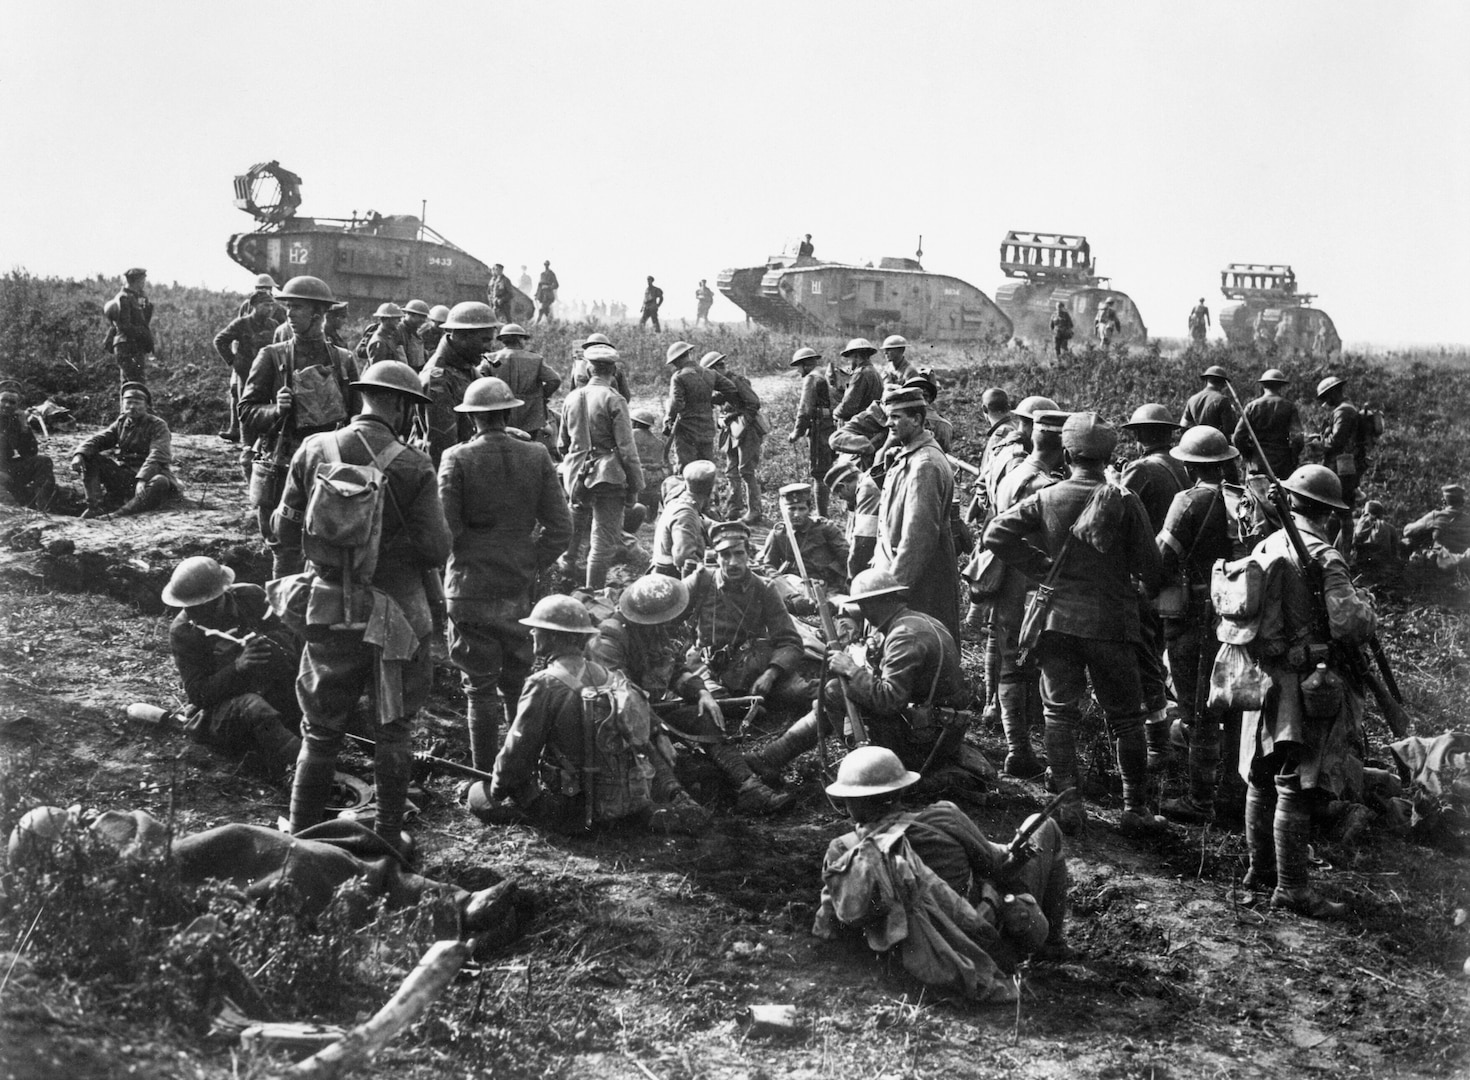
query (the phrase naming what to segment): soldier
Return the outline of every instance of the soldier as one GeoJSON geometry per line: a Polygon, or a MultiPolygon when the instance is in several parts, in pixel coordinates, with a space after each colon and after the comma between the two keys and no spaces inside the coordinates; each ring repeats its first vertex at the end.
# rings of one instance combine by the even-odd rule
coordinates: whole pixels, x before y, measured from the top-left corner
{"type": "MultiPolygon", "coordinates": [[[[1008,751],[1002,771],[1018,779],[1034,779],[1043,774],[1046,764],[1036,757],[1029,735],[1033,726],[1040,732],[1044,727],[1038,672],[1034,665],[1020,665],[1018,655],[1020,630],[1032,582],[1018,570],[1001,563],[1004,568],[994,596],[987,638],[995,651],[993,684],[1008,751]]],[[[1062,430],[1068,414],[1058,411],[1039,411],[1033,414],[1032,453],[1005,475],[996,494],[995,513],[1001,514],[1058,480],[1057,472],[1064,464],[1062,430]]]]}
{"type": "Polygon", "coordinates": [[[682,488],[665,500],[655,528],[651,571],[670,577],[685,577],[703,565],[709,540],[705,515],[712,497],[718,471],[711,462],[698,460],[688,463],[682,470],[682,488]]]}
{"type": "Polygon", "coordinates": [[[272,343],[277,325],[270,313],[276,302],[267,294],[257,291],[247,298],[248,313],[234,319],[218,332],[213,339],[215,349],[230,370],[227,394],[227,426],[219,432],[219,436],[229,442],[239,442],[241,431],[238,409],[239,399],[254,359],[261,349],[272,343]]]}
{"type": "Polygon", "coordinates": [[[262,349],[253,360],[239,404],[242,432],[254,441],[253,466],[249,488],[249,502],[256,510],[261,534],[273,552],[273,577],[282,577],[300,570],[300,551],[281,545],[272,525],[272,517],[282,495],[292,459],[303,441],[311,435],[334,430],[349,420],[354,402],[350,385],[358,370],[352,353],[329,344],[323,336],[324,315],[337,302],[330,289],[320,278],[300,276],[290,279],[279,292],[287,309],[291,338],[262,349]]]}
{"type": "Polygon", "coordinates": [[[400,338],[406,361],[415,371],[421,371],[427,358],[422,332],[427,325],[430,308],[423,300],[411,299],[403,308],[403,322],[400,329],[400,338]]]}
{"type": "Polygon", "coordinates": [[[235,572],[208,557],[196,556],[181,561],[162,592],[163,603],[181,609],[169,628],[170,647],[185,695],[193,712],[184,728],[191,739],[228,753],[257,752],[266,775],[275,781],[296,762],[300,749],[299,724],[301,712],[294,690],[302,642],[283,628],[269,609],[264,588],[256,584],[234,584],[235,572]]]}
{"type": "Polygon", "coordinates": [[[648,276],[641,304],[639,327],[641,331],[651,319],[655,332],[660,332],[661,328],[659,314],[664,298],[663,290],[655,285],[653,276],[648,276]]]}
{"type": "Polygon", "coordinates": [[[1069,352],[1070,342],[1075,333],[1073,320],[1063,301],[1057,301],[1055,312],[1049,321],[1049,327],[1053,335],[1054,355],[1059,364],[1063,363],[1069,352]]]}
{"type": "Polygon", "coordinates": [[[681,469],[693,460],[714,460],[716,428],[714,417],[715,394],[726,400],[740,398],[738,388],[720,371],[703,367],[692,360],[693,346],[683,342],[674,342],[666,350],[666,365],[675,368],[670,380],[669,400],[664,426],[664,434],[673,436],[673,454],[676,465],[681,469]]]}
{"type": "Polygon", "coordinates": [[[828,441],[834,430],[834,415],[831,387],[817,351],[804,346],[794,353],[790,366],[797,367],[802,379],[800,400],[789,441],[794,443],[804,435],[808,440],[810,474],[815,485],[818,513],[825,518],[829,510],[830,491],[824,479],[832,464],[832,452],[828,441]]]}
{"type": "MultiPolygon", "coordinates": [[[[781,487],[779,495],[782,505],[787,508],[806,570],[812,577],[835,589],[845,588],[847,583],[848,546],[842,532],[836,525],[822,517],[813,517],[812,495],[813,485],[809,483],[794,483],[781,487]]],[[[757,562],[769,572],[771,584],[776,588],[787,608],[795,614],[816,614],[815,598],[808,594],[801,579],[784,515],[769,533],[757,557],[757,562]]]]}
{"type": "Polygon", "coordinates": [[[0,386],[0,488],[18,504],[44,511],[49,510],[56,493],[53,464],[51,457],[39,453],[38,441],[28,422],[20,413],[20,384],[12,380],[5,380],[0,386]]]}
{"type": "Polygon", "coordinates": [[[536,286],[535,297],[538,307],[535,323],[539,324],[543,319],[549,324],[554,322],[553,306],[557,298],[560,285],[556,274],[551,268],[550,261],[545,260],[536,286]]]}
{"type": "Polygon", "coordinates": [[[876,402],[882,401],[884,381],[872,365],[872,357],[877,352],[867,339],[856,338],[849,341],[840,354],[848,359],[850,375],[849,383],[836,410],[836,420],[843,422],[850,421],[876,402]]]}
{"type": "Polygon", "coordinates": [[[812,234],[805,234],[804,238],[800,243],[798,249],[798,258],[807,257],[813,257],[814,253],[814,246],[812,242],[812,234]]]}
{"type": "Polygon", "coordinates": [[[554,433],[549,427],[547,407],[552,397],[561,384],[561,379],[549,366],[542,355],[525,348],[529,335],[519,324],[510,323],[499,330],[498,337],[505,347],[483,359],[478,368],[481,377],[492,375],[505,381],[513,394],[525,403],[508,418],[510,426],[524,431],[552,451],[554,444],[554,433]]]}
{"type": "Polygon", "coordinates": [[[1352,548],[1352,514],[1360,479],[1367,466],[1367,442],[1362,436],[1360,411],[1345,399],[1345,381],[1338,376],[1328,376],[1319,382],[1316,393],[1318,400],[1331,411],[1324,423],[1317,440],[1323,456],[1323,464],[1338,477],[1342,492],[1342,500],[1348,507],[1347,512],[1339,515],[1338,545],[1350,559],[1352,548]]]}
{"type": "Polygon", "coordinates": [[[882,344],[882,350],[887,365],[881,376],[886,387],[890,385],[903,385],[916,370],[909,362],[906,356],[908,341],[903,337],[896,334],[886,337],[882,344]]]}
{"type": "Polygon", "coordinates": [[[1205,384],[1202,389],[1189,398],[1179,425],[1183,430],[1198,425],[1210,426],[1223,433],[1234,433],[1239,417],[1234,403],[1225,390],[1230,379],[1224,368],[1218,365],[1211,365],[1199,374],[1205,384]]]}
{"type": "Polygon", "coordinates": [[[1114,299],[1108,298],[1103,302],[1096,315],[1094,323],[1095,334],[1101,348],[1105,349],[1109,348],[1115,336],[1121,333],[1121,323],[1116,313],[1114,299]]]}
{"type": "Polygon", "coordinates": [[[1282,390],[1291,380],[1279,369],[1269,369],[1258,379],[1263,394],[1245,404],[1243,416],[1233,432],[1233,443],[1247,460],[1252,473],[1264,472],[1257,460],[1249,429],[1253,429],[1268,459],[1271,473],[1277,477],[1288,476],[1295,470],[1305,441],[1301,416],[1296,405],[1283,396],[1282,390]]]}
{"type": "Polygon", "coordinates": [[[1342,917],[1347,905],[1323,898],[1310,887],[1308,845],[1313,807],[1361,788],[1361,762],[1353,755],[1363,736],[1364,686],[1338,660],[1344,649],[1356,649],[1371,637],[1376,622],[1371,600],[1352,586],[1345,558],[1326,539],[1332,515],[1345,509],[1337,477],[1321,465],[1304,465],[1281,484],[1289,494],[1291,513],[1307,554],[1319,570],[1322,596],[1312,599],[1299,556],[1286,528],[1277,531],[1258,544],[1253,555],[1259,562],[1286,559],[1294,572],[1283,574],[1278,613],[1262,612],[1262,629],[1275,625],[1281,638],[1262,643],[1259,664],[1270,680],[1262,710],[1246,710],[1241,738],[1240,775],[1247,782],[1245,829],[1250,865],[1242,884],[1255,890],[1275,884],[1271,904],[1314,918],[1342,917]],[[1325,612],[1325,631],[1310,614],[1316,607],[1325,612]]]}
{"type": "Polygon", "coordinates": [[[1001,483],[1009,471],[1026,458],[1031,452],[1035,418],[1039,413],[1060,411],[1058,404],[1048,397],[1032,396],[1023,399],[1009,412],[1009,420],[995,428],[997,436],[1003,427],[1009,427],[1009,433],[998,442],[991,440],[979,482],[987,495],[987,502],[993,507],[1001,483]]]}
{"type": "Polygon", "coordinates": [[[1355,521],[1353,542],[1354,568],[1361,574],[1382,579],[1395,576],[1399,570],[1401,534],[1387,518],[1384,503],[1371,499],[1366,502],[1363,514],[1355,521]]]}
{"type": "MultiPolygon", "coordinates": [[[[586,385],[591,375],[591,369],[585,358],[585,350],[593,345],[602,345],[613,347],[607,335],[599,332],[589,333],[585,340],[575,343],[578,350],[567,379],[573,388],[586,385]]],[[[632,396],[621,361],[619,361],[614,370],[614,389],[626,400],[631,401],[632,396]]]]}
{"type": "Polygon", "coordinates": [[[738,521],[715,524],[710,533],[718,564],[713,568],[700,566],[684,579],[691,596],[688,618],[693,624],[696,647],[716,680],[732,694],[762,697],[770,708],[803,708],[810,699],[811,685],[796,672],[802,656],[802,643],[790,616],[774,589],[750,570],[749,527],[738,521]]]}
{"type": "Polygon", "coordinates": [[[1458,483],[1449,483],[1441,486],[1442,508],[1429,512],[1404,527],[1402,535],[1405,550],[1411,553],[1422,549],[1441,548],[1450,554],[1460,554],[1470,548],[1470,513],[1466,509],[1466,488],[1458,483]]]}
{"type": "Polygon", "coordinates": [[[371,366],[351,387],[360,393],[363,409],[344,429],[308,436],[293,459],[275,523],[282,547],[302,550],[306,507],[319,466],[335,461],[361,465],[382,463],[388,495],[370,590],[356,592],[351,611],[346,589],[336,590],[341,554],[305,535],[309,547],[305,574],[284,581],[272,604],[288,623],[300,618],[308,638],[296,683],[303,714],[303,740],[291,794],[290,825],[293,835],[320,822],[329,797],[336,760],[347,724],[365,687],[371,688],[374,708],[375,833],[401,849],[411,843],[402,831],[411,769],[409,739],[413,719],[430,694],[432,680],[431,613],[424,587],[425,573],[443,566],[452,546],[432,463],[425,453],[400,442],[416,403],[427,402],[417,374],[405,365],[389,361],[371,366]],[[382,611],[383,638],[371,643],[357,624],[369,624],[369,614],[382,611]]]}
{"type": "Polygon", "coordinates": [[[575,573],[584,539],[590,536],[585,582],[589,591],[604,588],[614,553],[620,547],[625,506],[634,506],[645,483],[626,402],[613,387],[613,373],[619,354],[609,346],[591,346],[584,353],[593,370],[588,385],[574,389],[565,399],[560,433],[561,473],[574,515],[572,540],[562,562],[564,570],[575,573]]]}
{"type": "Polygon", "coordinates": [[[707,279],[701,279],[695,294],[697,305],[696,328],[702,321],[706,326],[710,326],[709,314],[714,298],[714,292],[707,286],[707,279]]]}
{"type": "Polygon", "coordinates": [[[373,315],[378,324],[368,339],[366,347],[366,359],[369,364],[392,360],[401,363],[407,363],[407,356],[404,346],[401,328],[405,313],[399,306],[391,302],[382,303],[373,315]]]}
{"type": "Polygon", "coordinates": [[[657,704],[674,694],[686,704],[660,716],[664,727],[703,750],[737,791],[735,810],[743,814],[771,814],[787,808],[795,799],[795,794],[777,794],[756,777],[735,745],[726,738],[724,714],[703,678],[689,668],[682,649],[669,633],[668,625],[685,614],[690,602],[688,588],[681,579],[652,574],[631,583],[619,597],[618,610],[602,621],[588,652],[603,665],[622,671],[657,704]]]}
{"type": "Polygon", "coordinates": [[[125,286],[103,309],[110,323],[110,329],[104,341],[104,349],[112,351],[118,366],[121,382],[146,383],[146,366],[148,357],[155,351],[155,340],[151,325],[154,309],[153,302],[145,295],[147,287],[146,269],[134,267],[124,272],[125,286]]]}
{"type": "Polygon", "coordinates": [[[937,618],[957,641],[959,633],[959,585],[956,555],[949,522],[954,493],[953,471],[933,436],[924,427],[926,403],[919,390],[892,387],[883,396],[890,430],[901,446],[888,457],[879,510],[879,532],[873,567],[887,570],[909,590],[909,599],[915,609],[937,618]]]}
{"type": "Polygon", "coordinates": [[[247,317],[254,308],[257,296],[263,298],[268,303],[268,314],[274,326],[278,326],[286,322],[286,311],[284,306],[274,298],[279,287],[270,274],[262,273],[256,277],[253,292],[242,301],[237,310],[237,317],[247,317]]]}
{"type": "MultiPolygon", "coordinates": [[[[1168,833],[1168,824],[1146,807],[1147,756],[1137,655],[1139,637],[1137,577],[1150,597],[1159,589],[1160,561],[1145,511],[1136,496],[1106,483],[1104,470],[1117,444],[1116,431],[1093,412],[1073,413],[1063,425],[1062,438],[1071,476],[1031,496],[993,520],[985,533],[985,546],[1021,572],[1054,588],[1035,647],[1040,666],[1045,716],[1048,790],[1061,793],[1077,785],[1076,738],[1089,678],[1115,744],[1125,808],[1120,823],[1124,835],[1168,833]]],[[[1064,804],[1057,817],[1064,831],[1071,833],[1085,826],[1086,814],[1079,799],[1064,804]]]]}
{"type": "Polygon", "coordinates": [[[445,335],[419,375],[422,389],[428,400],[416,419],[416,433],[427,441],[429,455],[437,468],[445,449],[474,437],[476,429],[472,415],[455,410],[470,384],[477,378],[476,369],[494,342],[499,325],[490,306],[474,301],[457,303],[444,322],[445,335]]]}
{"type": "Polygon", "coordinates": [[[460,671],[468,701],[467,718],[473,767],[488,772],[494,764],[498,732],[506,702],[517,702],[532,665],[531,639],[519,621],[531,612],[531,589],[538,573],[564,552],[571,535],[571,517],[550,454],[543,445],[508,427],[508,419],[522,404],[502,380],[491,377],[472,382],[454,411],[469,415],[478,429],[473,440],[448,447],[441,458],[438,483],[446,521],[453,540],[445,577],[449,636],[449,659],[460,671]]]}
{"type": "MultiPolygon", "coordinates": [[[[953,450],[954,429],[952,422],[937,412],[934,407],[939,391],[939,385],[931,370],[927,368],[917,368],[910,366],[908,377],[902,385],[903,389],[917,389],[923,394],[926,404],[925,427],[934,437],[941,450],[947,455],[953,450]]],[[[889,445],[893,445],[890,437],[889,445]]]]}
{"type": "Polygon", "coordinates": [[[445,305],[439,304],[430,308],[427,320],[419,330],[419,334],[426,359],[433,355],[445,333],[443,326],[449,315],[449,308],[445,305]]]}
{"type": "Polygon", "coordinates": [[[526,264],[522,264],[521,268],[521,272],[517,281],[517,287],[524,293],[530,294],[533,288],[533,283],[526,264]]]}
{"type": "Polygon", "coordinates": [[[882,495],[881,485],[874,475],[873,462],[873,449],[870,442],[862,437],[839,432],[832,437],[833,449],[841,453],[825,479],[833,491],[849,505],[846,538],[849,550],[848,565],[849,578],[870,567],[876,551],[879,528],[879,512],[882,495]]]}
{"type": "Polygon", "coordinates": [[[76,449],[70,462],[71,472],[81,475],[87,498],[87,508],[82,518],[127,516],[158,508],[179,490],[172,472],[171,435],[166,422],[151,413],[151,392],[141,382],[125,382],[121,389],[121,414],[113,424],[84,440],[76,449]],[[104,514],[104,499],[127,500],[109,515],[104,514]]]}
{"type": "Polygon", "coordinates": [[[1211,316],[1204,297],[1201,297],[1197,305],[1191,311],[1188,318],[1188,329],[1191,340],[1194,347],[1201,348],[1205,346],[1207,334],[1211,323],[1211,316]]]}
{"type": "Polygon", "coordinates": [[[487,289],[487,298],[495,319],[498,323],[503,324],[511,320],[511,285],[504,273],[504,264],[496,263],[492,267],[487,289]]]}
{"type": "Polygon", "coordinates": [[[1227,465],[1240,455],[1221,431],[1204,424],[1190,428],[1168,452],[1173,459],[1184,464],[1193,485],[1175,495],[1156,538],[1165,583],[1182,591],[1183,602],[1170,613],[1161,612],[1170,670],[1188,749],[1189,785],[1185,796],[1164,801],[1160,809],[1166,817],[1197,824],[1213,820],[1216,794],[1216,775],[1221,753],[1221,714],[1207,705],[1210,676],[1217,648],[1214,611],[1208,588],[1215,561],[1233,557],[1224,485],[1227,465]]]}
{"type": "MultiPolygon", "coordinates": [[[[1121,485],[1139,497],[1148,517],[1151,534],[1156,535],[1163,527],[1175,495],[1189,487],[1190,481],[1185,467],[1170,455],[1170,450],[1177,427],[1165,406],[1149,403],[1138,407],[1123,429],[1131,432],[1140,444],[1140,455],[1123,468],[1121,485]]],[[[1169,720],[1166,714],[1168,673],[1164,665],[1164,626],[1152,604],[1142,604],[1139,611],[1141,640],[1139,669],[1147,715],[1145,723],[1150,768],[1158,772],[1167,766],[1169,755],[1169,720]]]]}
{"type": "MultiPolygon", "coordinates": [[[[344,325],[348,312],[349,304],[345,301],[338,301],[325,311],[323,322],[323,338],[328,344],[340,349],[347,349],[344,330],[344,325]]],[[[290,338],[289,322],[283,322],[277,329],[277,334],[274,340],[278,342],[290,338]],[[283,337],[280,332],[283,328],[287,331],[283,337]]]]}
{"type": "Polygon", "coordinates": [[[760,416],[761,400],[748,379],[741,373],[730,371],[726,354],[711,350],[701,358],[700,367],[724,377],[736,388],[733,394],[716,389],[712,398],[721,405],[720,431],[717,442],[726,459],[726,476],[731,489],[727,510],[728,518],[742,517],[751,526],[764,521],[761,503],[762,491],[758,474],[762,447],[769,424],[760,416]]]}
{"type": "Polygon", "coordinates": [[[662,426],[656,409],[644,407],[632,410],[630,414],[634,438],[645,479],[645,487],[639,495],[639,501],[646,509],[648,518],[657,521],[662,503],[662,487],[668,471],[663,451],[663,443],[655,430],[662,426]]]}

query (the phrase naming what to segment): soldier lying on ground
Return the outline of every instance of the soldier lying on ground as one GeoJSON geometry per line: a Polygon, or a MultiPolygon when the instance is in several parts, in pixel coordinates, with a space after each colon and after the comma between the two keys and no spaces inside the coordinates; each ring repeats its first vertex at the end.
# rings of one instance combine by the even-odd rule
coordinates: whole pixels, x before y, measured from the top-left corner
{"type": "Polygon", "coordinates": [[[87,496],[87,509],[82,516],[86,518],[103,517],[105,505],[114,500],[123,501],[111,516],[125,516],[158,508],[179,490],[172,472],[171,436],[168,426],[162,419],[151,414],[152,394],[142,382],[126,382],[121,389],[121,414],[114,423],[80,443],[71,460],[71,470],[82,477],[87,496]]]}
{"type": "Polygon", "coordinates": [[[1018,861],[1004,846],[989,841],[955,804],[941,801],[910,812],[899,807],[900,793],[920,780],[890,750],[863,746],[845,757],[827,794],[842,803],[857,828],[830,843],[823,864],[823,890],[812,933],[831,941],[842,926],[862,930],[875,953],[897,947],[904,968],[925,984],[955,991],[985,1004],[1015,1003],[1016,987],[1003,973],[1031,955],[1060,960],[1072,952],[1064,943],[1067,872],[1061,829],[1045,820],[1029,838],[1018,861]]]}

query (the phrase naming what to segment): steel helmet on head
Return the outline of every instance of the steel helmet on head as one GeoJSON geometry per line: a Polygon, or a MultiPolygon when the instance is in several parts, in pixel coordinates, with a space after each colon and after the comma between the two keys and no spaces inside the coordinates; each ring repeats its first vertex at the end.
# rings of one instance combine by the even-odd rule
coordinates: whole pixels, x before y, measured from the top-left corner
{"type": "Polygon", "coordinates": [[[1257,383],[1264,385],[1289,384],[1290,379],[1284,372],[1279,369],[1268,369],[1258,378],[1257,383]]]}
{"type": "Polygon", "coordinates": [[[1343,500],[1341,483],[1337,475],[1323,465],[1309,464],[1298,467],[1281,485],[1287,491],[1320,504],[1339,510],[1350,510],[1343,500]]]}
{"type": "Polygon", "coordinates": [[[195,556],[183,560],[176,568],[161,593],[161,597],[164,603],[171,606],[187,608],[206,604],[222,596],[235,580],[234,569],[223,566],[214,559],[206,556],[195,556]]]}
{"type": "Polygon", "coordinates": [[[654,572],[636,580],[623,591],[619,599],[619,610],[631,622],[644,625],[655,625],[667,622],[677,617],[687,608],[690,596],[689,589],[681,579],[654,572]]]}
{"type": "Polygon", "coordinates": [[[418,374],[407,363],[391,360],[375,362],[365,370],[359,379],[350,383],[351,387],[361,390],[391,390],[424,402],[432,400],[423,391],[418,374]]]}
{"type": "Polygon", "coordinates": [[[402,319],[404,315],[403,309],[393,302],[383,302],[374,313],[373,317],[379,319],[402,319]]]}
{"type": "Polygon", "coordinates": [[[513,409],[526,404],[523,400],[516,398],[507,383],[497,377],[483,377],[477,379],[468,386],[461,403],[454,406],[454,411],[464,413],[488,412],[513,409]]]}
{"type": "Polygon", "coordinates": [[[889,336],[882,342],[882,350],[897,349],[906,349],[909,344],[903,336],[895,334],[889,336]]]}
{"type": "Polygon", "coordinates": [[[589,613],[582,603],[569,595],[553,594],[544,597],[537,602],[528,616],[519,620],[520,624],[530,627],[566,633],[591,635],[597,633],[589,613]]]}
{"type": "Polygon", "coordinates": [[[1229,377],[1225,369],[1219,365],[1211,365],[1199,373],[1199,378],[1216,378],[1223,379],[1228,381],[1229,377]]]}
{"type": "Polygon", "coordinates": [[[888,794],[902,790],[918,782],[921,778],[919,773],[905,768],[897,754],[885,747],[870,745],[856,748],[845,756],[839,765],[835,781],[824,789],[833,798],[861,798],[888,794]]]}
{"type": "Polygon", "coordinates": [[[666,365],[670,365],[674,364],[687,355],[693,352],[693,346],[686,342],[678,341],[669,345],[666,351],[666,365]]]}
{"type": "Polygon", "coordinates": [[[255,289],[258,290],[266,289],[275,290],[278,286],[272,275],[263,273],[257,276],[255,283],[255,289]]]}
{"type": "Polygon", "coordinates": [[[820,360],[820,353],[816,350],[809,347],[802,347],[795,352],[788,366],[797,366],[807,361],[815,361],[820,360]]]}
{"type": "Polygon", "coordinates": [[[905,594],[909,592],[909,587],[902,584],[890,571],[874,568],[870,568],[860,572],[852,580],[848,598],[851,604],[883,596],[905,594]]]}
{"type": "Polygon", "coordinates": [[[412,299],[402,307],[405,314],[409,313],[422,315],[427,317],[431,314],[431,310],[425,301],[418,299],[412,299]]]}
{"type": "Polygon", "coordinates": [[[726,354],[720,352],[716,350],[712,350],[703,355],[699,363],[702,369],[709,369],[723,362],[727,359],[726,354]]]}
{"type": "Polygon", "coordinates": [[[1159,426],[1180,427],[1165,406],[1155,403],[1148,403],[1138,407],[1132,415],[1129,421],[1121,425],[1124,429],[1146,426],[1159,426]]]}
{"type": "Polygon", "coordinates": [[[651,429],[659,425],[659,415],[653,408],[642,407],[631,411],[630,418],[633,424],[642,426],[651,429]]]}
{"type": "Polygon", "coordinates": [[[1327,376],[1320,381],[1316,389],[1316,396],[1320,399],[1332,389],[1345,385],[1345,380],[1337,376],[1327,376]]]}
{"type": "Polygon", "coordinates": [[[497,336],[503,339],[510,338],[530,338],[529,333],[519,324],[511,323],[505,325],[499,331],[497,336]]]}
{"type": "Polygon", "coordinates": [[[877,351],[868,339],[856,338],[850,340],[841,351],[841,355],[845,356],[853,354],[871,355],[877,351]]]}
{"type": "Polygon", "coordinates": [[[1186,430],[1180,438],[1179,443],[1169,450],[1169,455],[1178,461],[1194,463],[1211,463],[1227,461],[1239,457],[1239,452],[1222,432],[1210,425],[1197,425],[1186,430]]]}
{"type": "Polygon", "coordinates": [[[428,312],[428,320],[438,325],[442,326],[449,316],[449,308],[445,305],[434,305],[428,312]]]}
{"type": "Polygon", "coordinates": [[[1011,410],[1012,414],[1034,421],[1037,413],[1061,411],[1057,403],[1048,397],[1040,396],[1030,396],[1025,398],[1011,410]]]}
{"type": "Polygon", "coordinates": [[[488,304],[477,301],[464,301],[451,308],[443,325],[445,330],[462,330],[491,329],[501,325],[495,315],[493,310],[488,304]]]}
{"type": "Polygon", "coordinates": [[[599,332],[593,332],[588,335],[586,339],[581,342],[577,343],[580,348],[585,349],[590,346],[595,345],[604,345],[612,347],[612,343],[606,334],[599,332]]]}
{"type": "Polygon", "coordinates": [[[276,291],[276,298],[283,300],[299,300],[310,301],[329,306],[334,305],[337,301],[329,286],[320,278],[308,275],[302,275],[290,279],[276,291]]]}

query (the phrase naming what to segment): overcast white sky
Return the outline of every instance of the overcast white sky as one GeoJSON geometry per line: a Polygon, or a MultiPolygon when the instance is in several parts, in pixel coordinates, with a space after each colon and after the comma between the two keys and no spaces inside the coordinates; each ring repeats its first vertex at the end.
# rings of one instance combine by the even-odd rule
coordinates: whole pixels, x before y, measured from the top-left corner
{"type": "MultiPolygon", "coordinates": [[[[667,314],[692,316],[694,286],[727,266],[754,264],[808,230],[820,256],[848,260],[911,254],[922,232],[926,268],[960,276],[994,295],[998,242],[1008,227],[1086,233],[1103,272],[1136,300],[1152,333],[1182,337],[1187,309],[1202,294],[1219,310],[1218,272],[1227,261],[1290,262],[1349,342],[1470,342],[1462,293],[1470,216],[1470,5],[1462,2],[869,2],[599,2],[455,3],[2,2],[7,45],[0,60],[0,266],[77,277],[144,264],[155,279],[245,290],[250,277],[226,257],[225,238],[254,224],[231,205],[231,176],[272,157],[304,177],[302,214],[415,213],[427,198],[429,223],[475,256],[511,267],[552,259],[566,296],[637,301],[647,273],[668,291],[667,314]]],[[[722,297],[715,317],[739,317],[722,297]]]]}

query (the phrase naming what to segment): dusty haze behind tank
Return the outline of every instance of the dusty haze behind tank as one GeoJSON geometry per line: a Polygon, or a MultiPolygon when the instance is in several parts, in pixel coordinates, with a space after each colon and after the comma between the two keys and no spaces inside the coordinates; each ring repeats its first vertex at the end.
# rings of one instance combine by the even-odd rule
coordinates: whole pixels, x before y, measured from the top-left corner
{"type": "Polygon", "coordinates": [[[1009,280],[996,289],[996,302],[1014,323],[1016,338],[1033,347],[1051,343],[1050,321],[1060,301],[1074,320],[1074,344],[1096,340],[1093,321],[1105,301],[1112,299],[1121,327],[1113,342],[1127,344],[1143,344],[1147,339],[1147,330],[1139,310],[1128,295],[1111,287],[1109,279],[1098,275],[1086,236],[1011,230],[1000,243],[1000,267],[1009,280]]]}

